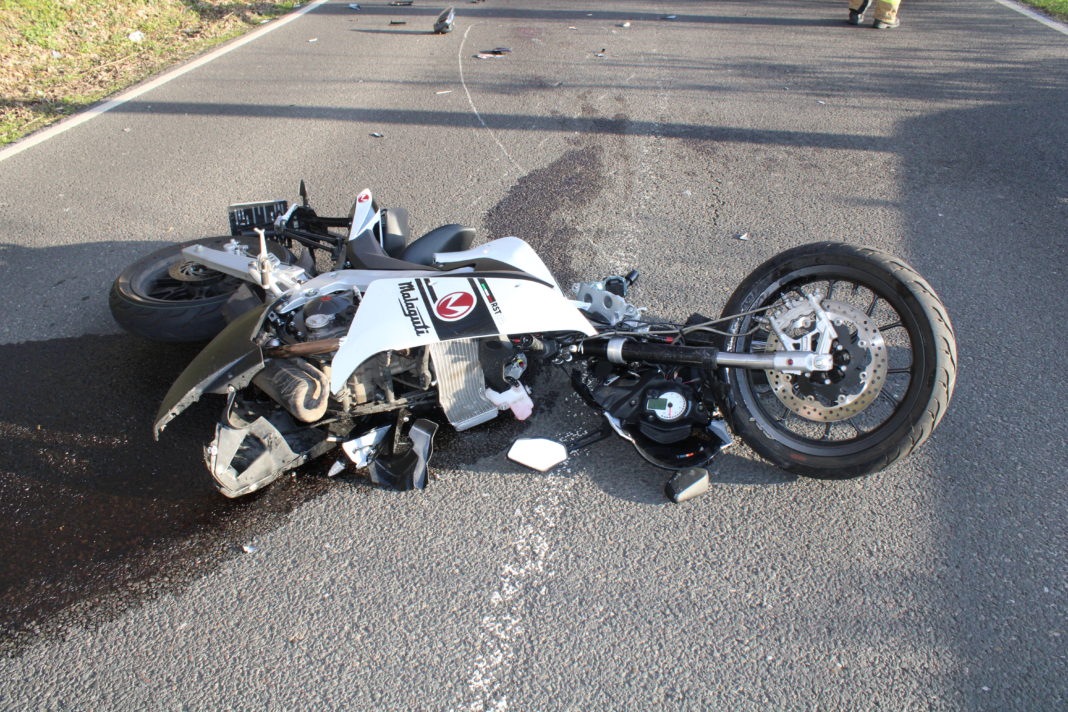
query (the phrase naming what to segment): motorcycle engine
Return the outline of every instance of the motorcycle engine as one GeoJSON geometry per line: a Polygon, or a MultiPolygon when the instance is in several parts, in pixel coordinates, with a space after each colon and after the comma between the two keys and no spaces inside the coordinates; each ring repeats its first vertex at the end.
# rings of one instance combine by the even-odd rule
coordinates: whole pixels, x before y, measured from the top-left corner
{"type": "Polygon", "coordinates": [[[592,397],[645,458],[657,466],[674,469],[702,466],[709,461],[724,444],[722,437],[710,427],[712,415],[699,390],[677,374],[666,374],[653,367],[608,378],[592,391],[592,397]]]}

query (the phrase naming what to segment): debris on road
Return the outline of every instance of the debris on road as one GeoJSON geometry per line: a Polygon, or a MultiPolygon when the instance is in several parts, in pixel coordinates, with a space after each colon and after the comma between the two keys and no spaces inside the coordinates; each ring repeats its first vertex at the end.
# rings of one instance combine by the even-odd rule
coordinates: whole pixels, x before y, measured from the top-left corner
{"type": "Polygon", "coordinates": [[[360,5],[356,3],[351,3],[347,6],[351,9],[355,11],[359,11],[360,9],[360,5]]]}
{"type": "Polygon", "coordinates": [[[246,553],[253,554],[258,552],[258,547],[251,544],[246,544],[242,546],[242,550],[246,553]]]}
{"type": "Polygon", "coordinates": [[[436,95],[441,95],[448,94],[452,93],[453,90],[442,90],[436,92],[436,95]]]}
{"type": "Polygon", "coordinates": [[[661,18],[663,20],[673,20],[677,19],[677,15],[666,15],[661,18]]]}
{"type": "Polygon", "coordinates": [[[318,41],[318,40],[317,36],[316,38],[312,38],[308,40],[309,43],[313,43],[318,41]]]}
{"type": "Polygon", "coordinates": [[[737,240],[745,241],[749,241],[750,237],[748,232],[744,232],[735,236],[737,240]]]}
{"type": "Polygon", "coordinates": [[[371,132],[369,135],[372,137],[378,138],[382,138],[384,136],[382,133],[376,132],[371,132]]]}
{"type": "Polygon", "coordinates": [[[438,16],[433,29],[436,34],[445,34],[452,31],[455,17],[455,12],[453,7],[449,7],[438,16]]]}
{"type": "Polygon", "coordinates": [[[622,28],[627,28],[631,27],[631,23],[630,21],[626,21],[624,22],[619,24],[618,26],[622,28]]]}
{"type": "Polygon", "coordinates": [[[389,24],[392,25],[405,25],[408,23],[405,21],[391,20],[389,24]]]}
{"type": "Polygon", "coordinates": [[[391,6],[398,7],[407,7],[413,5],[413,0],[394,0],[388,4],[391,6]]]}

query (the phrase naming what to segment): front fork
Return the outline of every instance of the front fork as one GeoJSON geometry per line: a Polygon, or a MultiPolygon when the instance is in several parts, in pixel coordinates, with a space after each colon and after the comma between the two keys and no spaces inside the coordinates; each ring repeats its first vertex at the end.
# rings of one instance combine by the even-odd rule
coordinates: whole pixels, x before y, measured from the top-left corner
{"type": "Polygon", "coordinates": [[[640,362],[696,366],[710,371],[720,367],[731,367],[762,370],[772,370],[795,374],[829,371],[834,367],[832,355],[807,351],[784,351],[761,354],[723,352],[713,347],[699,347],[642,342],[624,337],[616,337],[608,339],[589,341],[569,347],[572,355],[579,358],[602,358],[612,363],[621,364],[640,362]]]}

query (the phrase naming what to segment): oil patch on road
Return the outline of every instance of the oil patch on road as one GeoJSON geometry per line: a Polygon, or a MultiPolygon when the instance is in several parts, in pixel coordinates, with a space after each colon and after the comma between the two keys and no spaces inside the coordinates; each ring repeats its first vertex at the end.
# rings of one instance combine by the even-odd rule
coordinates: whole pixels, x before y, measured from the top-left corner
{"type": "Polygon", "coordinates": [[[197,347],[157,345],[128,336],[87,336],[0,346],[5,395],[0,401],[0,566],[0,654],[10,654],[36,638],[73,623],[91,624],[142,600],[195,579],[241,552],[242,543],[279,525],[294,508],[325,491],[329,484],[324,477],[285,478],[263,492],[233,502],[216,493],[201,459],[202,448],[210,438],[222,399],[207,397],[176,420],[156,443],[151,437],[151,422],[167,388],[197,352],[197,347]]]}

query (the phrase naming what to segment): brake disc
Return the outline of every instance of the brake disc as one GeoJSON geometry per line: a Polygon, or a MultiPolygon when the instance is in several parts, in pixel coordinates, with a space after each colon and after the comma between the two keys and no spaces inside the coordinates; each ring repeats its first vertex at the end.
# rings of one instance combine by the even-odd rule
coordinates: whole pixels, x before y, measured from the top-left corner
{"type": "MultiPolygon", "coordinates": [[[[870,406],[878,396],[886,380],[888,369],[888,354],[883,338],[873,320],[861,310],[849,304],[825,299],[821,304],[838,335],[830,349],[835,363],[834,370],[799,375],[770,370],[765,372],[774,394],[789,410],[808,420],[819,422],[835,422],[852,418],[870,406]]],[[[807,314],[799,314],[799,305],[795,305],[778,320],[808,324],[817,322],[815,311],[809,306],[807,314]]],[[[788,350],[776,334],[770,333],[767,342],[766,351],[788,350]]]]}

